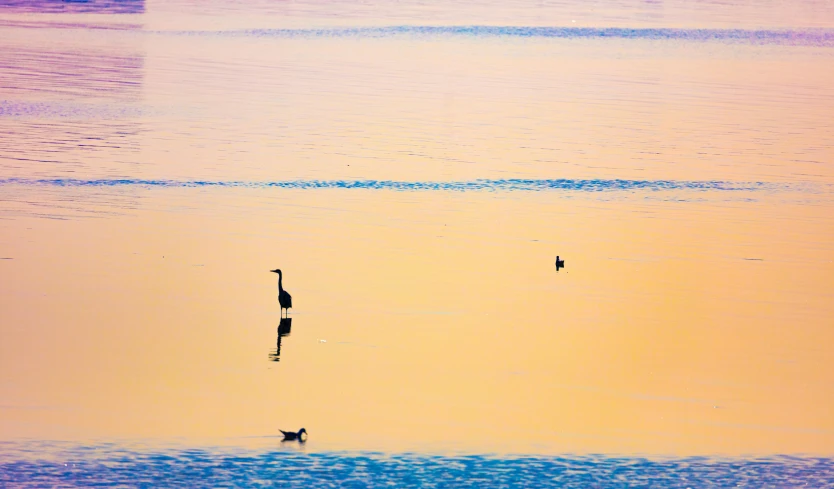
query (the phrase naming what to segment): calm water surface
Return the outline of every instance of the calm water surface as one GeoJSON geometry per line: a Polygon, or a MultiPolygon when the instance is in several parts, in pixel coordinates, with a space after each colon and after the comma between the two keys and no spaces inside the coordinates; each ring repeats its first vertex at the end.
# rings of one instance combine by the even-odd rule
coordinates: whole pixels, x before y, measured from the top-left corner
{"type": "Polygon", "coordinates": [[[834,367],[829,352],[834,314],[834,9],[829,2],[477,2],[96,2],[0,1],[0,438],[0,485],[180,484],[200,478],[208,484],[309,485],[357,484],[516,485],[821,486],[834,483],[834,367]],[[292,321],[280,322],[275,267],[293,296],[292,321]],[[277,430],[305,426],[311,436],[305,446],[280,444],[277,430]],[[557,272],[556,254],[568,265],[557,272]]]}

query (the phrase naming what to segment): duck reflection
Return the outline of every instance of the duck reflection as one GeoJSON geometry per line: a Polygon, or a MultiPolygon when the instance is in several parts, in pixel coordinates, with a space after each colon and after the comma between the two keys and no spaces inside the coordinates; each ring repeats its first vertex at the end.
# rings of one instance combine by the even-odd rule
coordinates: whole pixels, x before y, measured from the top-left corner
{"type": "Polygon", "coordinates": [[[276,362],[280,361],[281,347],[282,338],[290,335],[292,322],[292,318],[288,318],[284,317],[286,318],[281,318],[278,328],[277,332],[278,334],[277,338],[276,349],[270,352],[269,357],[270,361],[276,362]]]}

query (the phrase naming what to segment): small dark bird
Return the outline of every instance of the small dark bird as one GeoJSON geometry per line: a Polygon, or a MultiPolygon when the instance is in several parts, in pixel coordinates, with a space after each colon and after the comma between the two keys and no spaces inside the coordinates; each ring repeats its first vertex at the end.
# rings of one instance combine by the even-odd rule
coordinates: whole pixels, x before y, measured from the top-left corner
{"type": "Polygon", "coordinates": [[[565,267],[565,263],[564,260],[560,260],[560,258],[557,254],[556,261],[556,268],[557,272],[560,268],[564,268],[565,267]]]}
{"type": "Polygon", "coordinates": [[[307,433],[305,428],[301,428],[298,432],[290,432],[279,430],[284,436],[283,441],[294,441],[296,440],[302,443],[306,441],[306,437],[307,433]]]}
{"type": "Polygon", "coordinates": [[[280,269],[276,269],[269,272],[277,273],[279,277],[278,282],[278,301],[280,305],[282,312],[282,314],[285,309],[288,315],[288,309],[292,307],[292,300],[291,296],[287,291],[283,289],[282,284],[282,272],[280,269]]]}

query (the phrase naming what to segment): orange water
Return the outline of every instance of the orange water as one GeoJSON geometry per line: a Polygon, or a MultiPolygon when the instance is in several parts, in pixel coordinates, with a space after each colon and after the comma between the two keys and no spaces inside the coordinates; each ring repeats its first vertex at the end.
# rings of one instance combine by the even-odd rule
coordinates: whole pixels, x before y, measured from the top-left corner
{"type": "Polygon", "coordinates": [[[332,10],[305,4],[292,14],[264,2],[245,8],[227,4],[147,3],[144,14],[0,12],[0,178],[147,179],[234,181],[338,180],[457,181],[492,178],[771,182],[775,191],[405,191],[357,189],[78,187],[5,182],[0,191],[0,328],[0,439],[259,439],[285,429],[308,428],[311,446],[332,449],[553,453],[756,454],[793,453],[830,454],[834,441],[834,367],[827,347],[834,342],[834,208],[832,200],[832,47],[618,39],[559,39],[455,36],[351,38],[221,35],[224,29],[380,25],[574,25],[565,12],[585,26],[828,29],[834,18],[824,4],[759,10],[747,5],[711,6],[694,18],[686,5],[670,4],[665,12],[611,3],[596,17],[574,3],[533,11],[523,4],[417,7],[407,18],[388,3],[371,12],[335,3],[332,10]],[[279,312],[275,267],[293,296],[292,327],[275,362],[279,312]],[[553,267],[556,254],[567,260],[564,270],[553,267]]]}

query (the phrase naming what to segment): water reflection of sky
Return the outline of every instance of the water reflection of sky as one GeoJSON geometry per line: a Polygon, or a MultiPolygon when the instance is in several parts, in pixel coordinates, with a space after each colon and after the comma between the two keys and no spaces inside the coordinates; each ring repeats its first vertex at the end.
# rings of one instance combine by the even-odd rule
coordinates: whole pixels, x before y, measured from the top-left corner
{"type": "MultiPolygon", "coordinates": [[[[28,29],[18,26],[0,41],[0,85],[3,89],[0,105],[0,130],[4,136],[0,141],[0,170],[36,173],[50,167],[70,172],[96,166],[105,171],[133,161],[139,148],[140,116],[145,57],[141,46],[132,39],[111,39],[84,35],[85,30],[77,28],[52,30],[28,29]]],[[[127,2],[120,7],[121,2],[93,2],[88,8],[100,8],[109,13],[108,8],[125,8],[142,2],[127,2]]],[[[47,8],[56,2],[35,3],[32,8],[47,8]]]]}
{"type": "Polygon", "coordinates": [[[0,312],[0,437],[72,441],[0,444],[0,485],[57,485],[193,483],[302,485],[414,483],[594,486],[635,485],[830,485],[832,460],[778,453],[831,454],[831,361],[822,345],[832,344],[831,250],[832,55],[834,12],[828,2],[511,2],[339,1],[0,1],[0,268],[0,312]],[[242,437],[265,439],[259,450],[137,448],[128,442],[89,446],[88,439],[242,437]],[[283,266],[296,303],[295,320],[278,321],[274,279],[266,270],[283,266]],[[269,434],[305,426],[312,434],[307,446],[281,444],[269,434]],[[538,453],[533,457],[443,456],[445,447],[468,453],[538,453]],[[735,458],[638,458],[643,453],[728,455],[735,458]],[[556,254],[568,264],[556,274],[556,254]]]}
{"type": "Polygon", "coordinates": [[[145,0],[0,0],[0,12],[7,13],[61,13],[84,14],[88,13],[105,14],[142,14],[145,10],[145,0]]]}

